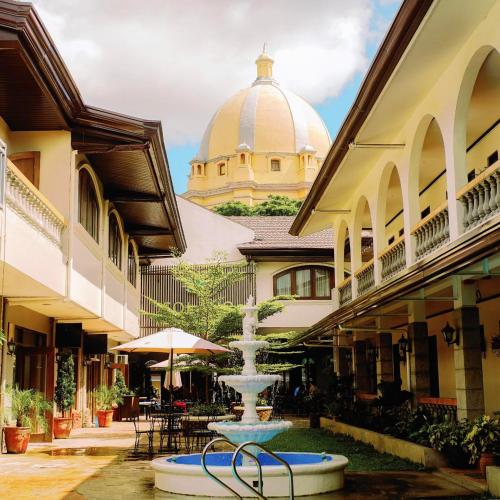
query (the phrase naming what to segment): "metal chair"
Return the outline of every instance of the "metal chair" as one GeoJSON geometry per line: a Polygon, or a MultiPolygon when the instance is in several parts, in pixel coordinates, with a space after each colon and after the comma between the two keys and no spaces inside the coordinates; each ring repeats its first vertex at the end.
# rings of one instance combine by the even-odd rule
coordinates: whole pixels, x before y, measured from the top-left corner
{"type": "Polygon", "coordinates": [[[149,428],[145,429],[143,427],[142,429],[140,419],[138,414],[131,417],[134,425],[135,434],[135,438],[134,451],[137,452],[139,448],[140,444],[140,440],[142,435],[147,435],[148,441],[148,453],[151,454],[153,450],[153,428],[151,423],[146,422],[149,428]]]}
{"type": "Polygon", "coordinates": [[[169,413],[162,416],[159,432],[160,441],[159,448],[159,452],[178,452],[180,448],[180,442],[183,428],[182,423],[183,414],[179,413],[169,413]],[[165,436],[167,439],[167,445],[164,449],[164,444],[165,436]]]}

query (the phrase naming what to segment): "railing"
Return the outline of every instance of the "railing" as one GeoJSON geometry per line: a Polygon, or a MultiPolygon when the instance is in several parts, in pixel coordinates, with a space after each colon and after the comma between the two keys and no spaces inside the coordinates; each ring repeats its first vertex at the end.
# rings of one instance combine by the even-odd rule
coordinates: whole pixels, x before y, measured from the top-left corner
{"type": "Polygon", "coordinates": [[[338,285],[339,299],[339,304],[341,307],[346,304],[352,300],[352,279],[350,275],[349,277],[345,279],[338,285]]]}
{"type": "Polygon", "coordinates": [[[406,267],[406,256],[404,236],[402,236],[387,247],[384,251],[379,254],[379,258],[382,265],[381,275],[383,281],[398,273],[406,267]]]}
{"type": "Polygon", "coordinates": [[[437,423],[446,420],[457,422],[457,399],[451,398],[418,397],[417,400],[418,407],[422,410],[431,421],[437,423]]]}
{"type": "Polygon", "coordinates": [[[65,224],[64,216],[47,200],[15,166],[10,160],[7,161],[6,184],[6,204],[29,224],[43,235],[49,240],[60,248],[62,247],[62,234],[65,224]]]}
{"type": "Polygon", "coordinates": [[[463,226],[465,231],[471,229],[500,211],[500,161],[497,161],[464,187],[457,193],[457,199],[464,205],[464,211],[463,226]]]}
{"type": "Polygon", "coordinates": [[[355,272],[355,276],[357,280],[358,288],[357,286],[358,296],[365,293],[374,287],[375,283],[374,268],[374,263],[373,258],[355,272]]]}
{"type": "Polygon", "coordinates": [[[439,207],[428,215],[413,228],[411,232],[416,237],[416,242],[415,255],[418,260],[448,242],[450,237],[449,230],[449,219],[447,202],[439,207]]]}

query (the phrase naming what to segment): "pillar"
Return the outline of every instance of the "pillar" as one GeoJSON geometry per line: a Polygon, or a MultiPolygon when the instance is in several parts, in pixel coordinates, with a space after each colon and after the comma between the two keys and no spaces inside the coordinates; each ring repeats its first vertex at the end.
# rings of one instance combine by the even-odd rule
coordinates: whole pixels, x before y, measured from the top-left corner
{"type": "Polygon", "coordinates": [[[392,334],[390,333],[384,332],[379,334],[378,341],[377,377],[377,383],[383,380],[385,382],[394,380],[393,367],[392,344],[392,334]]]}
{"type": "Polygon", "coordinates": [[[355,378],[355,385],[357,390],[363,392],[369,391],[370,385],[369,376],[369,372],[367,360],[366,345],[366,341],[362,340],[355,340],[354,343],[354,356],[355,378]]]}
{"type": "Polygon", "coordinates": [[[454,358],[457,404],[457,417],[471,419],[483,414],[485,409],[484,400],[481,345],[479,311],[476,306],[463,306],[453,311],[453,326],[459,333],[459,344],[454,346],[454,358]]]}
{"type": "Polygon", "coordinates": [[[423,321],[408,323],[408,338],[411,351],[409,355],[410,379],[409,383],[410,389],[415,399],[419,396],[428,396],[430,392],[429,361],[428,333],[427,322],[423,321]]]}

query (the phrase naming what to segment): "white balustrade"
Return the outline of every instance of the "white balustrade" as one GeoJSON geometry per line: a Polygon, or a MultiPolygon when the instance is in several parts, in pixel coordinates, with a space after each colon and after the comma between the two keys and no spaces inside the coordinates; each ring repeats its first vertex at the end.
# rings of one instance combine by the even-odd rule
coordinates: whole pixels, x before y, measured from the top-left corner
{"type": "Polygon", "coordinates": [[[447,203],[432,212],[419,223],[412,231],[416,239],[415,253],[417,260],[421,258],[447,243],[450,239],[449,226],[449,220],[447,203]]]}
{"type": "Polygon", "coordinates": [[[382,265],[381,274],[382,280],[386,280],[406,268],[406,254],[404,237],[401,237],[384,250],[379,256],[382,265]]]}
{"type": "Polygon", "coordinates": [[[497,161],[457,193],[457,197],[463,205],[464,209],[463,225],[465,232],[482,223],[492,216],[500,212],[500,161],[497,161]]]}
{"type": "Polygon", "coordinates": [[[360,269],[356,271],[355,276],[357,280],[357,288],[358,296],[363,294],[373,288],[375,284],[374,269],[374,263],[373,259],[372,259],[361,267],[360,269]]]}
{"type": "Polygon", "coordinates": [[[62,246],[62,234],[65,224],[64,218],[57,210],[30,182],[9,160],[7,164],[6,181],[6,204],[35,229],[45,236],[50,241],[60,247],[62,246]]]}
{"type": "Polygon", "coordinates": [[[341,307],[346,304],[352,300],[352,280],[350,276],[343,281],[339,284],[338,288],[339,296],[339,304],[341,307]]]}

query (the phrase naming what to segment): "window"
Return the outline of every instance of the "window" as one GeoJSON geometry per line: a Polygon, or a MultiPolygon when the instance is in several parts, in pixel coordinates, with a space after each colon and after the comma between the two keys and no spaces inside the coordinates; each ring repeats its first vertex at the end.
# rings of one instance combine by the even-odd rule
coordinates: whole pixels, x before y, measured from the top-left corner
{"type": "Polygon", "coordinates": [[[467,178],[468,182],[472,182],[470,181],[474,180],[475,176],[475,171],[474,169],[470,171],[469,171],[467,175],[467,178]]]}
{"type": "Polygon", "coordinates": [[[242,153],[240,155],[240,164],[245,164],[245,155],[246,154],[242,153]]]}
{"type": "Polygon", "coordinates": [[[129,241],[128,250],[128,262],[127,277],[129,281],[135,288],[137,283],[137,264],[136,257],[134,249],[134,245],[129,241]]]}
{"type": "Polygon", "coordinates": [[[280,171],[280,160],[278,159],[272,159],[271,162],[271,171],[276,171],[274,172],[280,171]]]}
{"type": "Polygon", "coordinates": [[[429,215],[430,213],[430,206],[428,206],[422,211],[421,212],[421,219],[423,219],[429,215]]]}
{"type": "Polygon", "coordinates": [[[222,163],[218,165],[218,172],[220,176],[222,176],[226,174],[226,165],[223,163],[222,163]]]}
{"type": "Polygon", "coordinates": [[[394,243],[395,239],[394,235],[393,237],[392,235],[388,240],[388,245],[392,245],[390,244],[394,243]]]}
{"type": "Polygon", "coordinates": [[[199,165],[197,167],[197,174],[200,175],[202,174],[202,167],[203,166],[199,165]]]}
{"type": "Polygon", "coordinates": [[[333,286],[333,270],[327,267],[311,266],[295,268],[282,272],[274,277],[274,296],[285,295],[295,295],[297,299],[331,299],[331,289],[333,286]]]}
{"type": "Polygon", "coordinates": [[[109,230],[108,251],[108,255],[111,261],[121,270],[122,242],[118,222],[116,215],[112,213],[109,218],[109,230]]]}
{"type": "Polygon", "coordinates": [[[79,215],[78,215],[80,223],[98,244],[99,242],[99,206],[96,192],[94,184],[89,172],[83,167],[79,172],[79,198],[78,203],[79,215]]]}
{"type": "Polygon", "coordinates": [[[498,161],[498,151],[494,151],[487,159],[487,163],[488,167],[489,167],[498,161]]]}
{"type": "Polygon", "coordinates": [[[39,188],[40,168],[40,151],[29,151],[27,152],[15,153],[9,156],[9,158],[23,175],[38,189],[39,188]]]}

